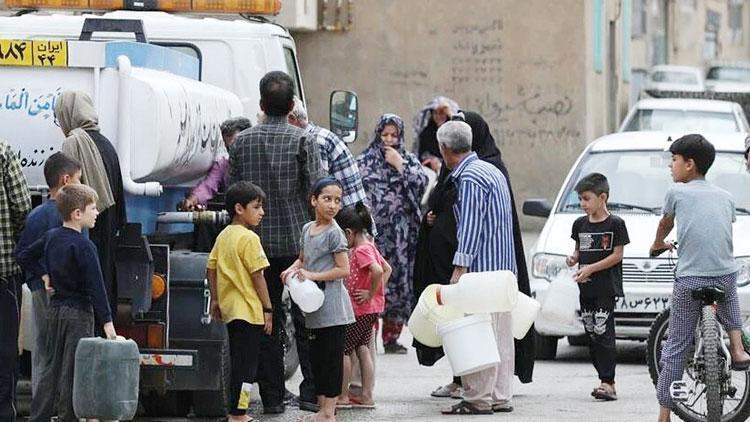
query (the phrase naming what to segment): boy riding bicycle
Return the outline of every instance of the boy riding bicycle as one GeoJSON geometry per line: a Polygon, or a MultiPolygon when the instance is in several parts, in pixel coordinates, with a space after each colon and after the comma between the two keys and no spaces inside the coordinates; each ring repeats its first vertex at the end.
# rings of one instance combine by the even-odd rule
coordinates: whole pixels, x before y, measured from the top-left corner
{"type": "Polygon", "coordinates": [[[676,270],[671,303],[670,334],[662,351],[657,389],[657,398],[660,404],[659,422],[670,421],[670,410],[673,405],[670,390],[671,383],[682,379],[685,361],[685,355],[694,339],[696,325],[700,315],[702,302],[691,297],[691,290],[714,286],[722,288],[725,292],[725,301],[719,305],[717,316],[729,334],[733,370],[747,370],[750,365],[750,356],[745,352],[741,339],[741,323],[740,310],[736,288],[737,266],[733,257],[732,224],[736,219],[734,202],[730,194],[705,180],[705,175],[715,160],[715,150],[712,144],[701,135],[691,134],[682,137],[671,144],[669,151],[673,154],[670,167],[674,184],[667,192],[663,209],[663,216],[658,225],[655,240],[651,248],[652,252],[674,248],[664,241],[678,220],[677,235],[680,242],[680,255],[676,270]]]}

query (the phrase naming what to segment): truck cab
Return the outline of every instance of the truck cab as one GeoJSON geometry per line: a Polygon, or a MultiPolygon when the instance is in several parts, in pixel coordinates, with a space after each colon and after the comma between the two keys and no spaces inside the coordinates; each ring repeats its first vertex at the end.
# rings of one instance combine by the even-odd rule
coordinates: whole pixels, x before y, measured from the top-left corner
{"type": "MultiPolygon", "coordinates": [[[[298,98],[305,100],[293,38],[286,29],[257,16],[181,15],[159,11],[114,11],[98,14],[61,11],[37,11],[0,19],[0,120],[13,123],[0,125],[0,136],[20,151],[27,181],[42,199],[46,188],[41,172],[45,156],[59,150],[64,137],[53,121],[54,98],[63,89],[82,89],[90,94],[100,115],[101,130],[117,149],[125,182],[128,224],[121,232],[117,253],[119,331],[137,340],[141,351],[140,400],[148,416],[185,416],[191,409],[196,416],[222,416],[226,414],[228,351],[224,324],[211,321],[208,309],[210,294],[205,276],[207,254],[190,250],[194,223],[221,221],[221,212],[191,213],[173,219],[178,204],[209,168],[215,157],[226,153],[218,126],[226,118],[243,114],[257,125],[260,80],[268,71],[281,70],[293,77],[298,98]],[[32,53],[36,44],[65,49],[65,62],[59,52],[55,60],[21,66],[6,55],[7,48],[24,43],[32,53]],[[82,51],[95,57],[82,61],[82,51]],[[123,76],[128,65],[131,73],[123,76]]],[[[356,132],[356,95],[332,96],[332,103],[353,104],[344,122],[332,129],[342,134],[356,132]]],[[[288,333],[285,345],[288,377],[298,366],[292,335],[288,333]]],[[[30,7],[26,0],[7,3],[30,7]]]]}

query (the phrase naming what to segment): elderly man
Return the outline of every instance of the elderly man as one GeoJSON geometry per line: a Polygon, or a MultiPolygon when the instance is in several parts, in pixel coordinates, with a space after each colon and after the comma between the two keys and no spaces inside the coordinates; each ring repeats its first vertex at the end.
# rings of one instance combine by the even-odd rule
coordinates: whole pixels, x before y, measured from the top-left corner
{"type": "Polygon", "coordinates": [[[15,421],[15,392],[18,369],[17,365],[18,349],[19,313],[22,273],[15,261],[14,248],[23,226],[26,216],[31,208],[31,199],[18,157],[9,144],[0,140],[0,200],[0,363],[0,413],[0,421],[15,421]]]}
{"type": "Polygon", "coordinates": [[[356,161],[344,142],[331,131],[309,122],[307,112],[301,100],[295,96],[293,109],[288,116],[289,123],[305,130],[307,134],[315,139],[319,148],[323,170],[343,184],[342,208],[352,207],[358,202],[368,203],[356,161]]]}
{"type": "MultiPolygon", "coordinates": [[[[460,121],[451,121],[443,124],[437,131],[439,149],[446,165],[452,171],[450,176],[457,187],[457,250],[453,258],[454,271],[450,283],[457,283],[462,275],[468,272],[507,270],[517,273],[510,193],[506,179],[495,166],[479,159],[476,153],[472,152],[472,133],[470,125],[460,121]]],[[[501,362],[493,367],[463,377],[464,400],[442,412],[445,414],[488,414],[512,411],[512,386],[514,370],[514,345],[510,312],[492,314],[492,322],[501,362]]]]}
{"type": "Polygon", "coordinates": [[[260,82],[260,107],[266,116],[263,122],[241,133],[230,150],[230,182],[242,180],[253,182],[262,188],[267,198],[264,218],[259,227],[260,237],[270,264],[265,274],[273,307],[273,332],[271,336],[264,336],[261,348],[259,379],[260,391],[265,414],[284,413],[284,377],[283,346],[280,333],[284,323],[284,314],[281,303],[283,287],[280,274],[294,262],[299,255],[302,226],[310,220],[309,205],[306,198],[313,183],[326,174],[322,171],[317,143],[303,130],[287,123],[287,115],[293,109],[294,85],[292,80],[285,72],[273,71],[265,75],[260,82]]]}

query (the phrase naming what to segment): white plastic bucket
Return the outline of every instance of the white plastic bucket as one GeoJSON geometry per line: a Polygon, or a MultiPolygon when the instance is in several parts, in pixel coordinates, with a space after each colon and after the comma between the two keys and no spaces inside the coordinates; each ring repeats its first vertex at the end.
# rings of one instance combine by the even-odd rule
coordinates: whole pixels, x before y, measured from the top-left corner
{"type": "Polygon", "coordinates": [[[486,314],[475,314],[452,321],[441,323],[438,328],[438,332],[442,337],[444,350],[447,355],[455,376],[462,376],[483,370],[499,363],[500,359],[490,315],[486,314]]]}
{"type": "Polygon", "coordinates": [[[442,345],[443,341],[437,331],[438,324],[464,317],[463,313],[454,307],[448,305],[442,306],[438,305],[435,293],[439,285],[433,284],[426,287],[419,299],[418,303],[408,321],[407,325],[414,338],[421,343],[430,347],[438,347],[442,345]]]}
{"type": "Polygon", "coordinates": [[[512,329],[514,338],[519,340],[524,338],[534,322],[541,308],[541,304],[534,299],[519,291],[516,307],[511,311],[512,321],[512,329]]]}

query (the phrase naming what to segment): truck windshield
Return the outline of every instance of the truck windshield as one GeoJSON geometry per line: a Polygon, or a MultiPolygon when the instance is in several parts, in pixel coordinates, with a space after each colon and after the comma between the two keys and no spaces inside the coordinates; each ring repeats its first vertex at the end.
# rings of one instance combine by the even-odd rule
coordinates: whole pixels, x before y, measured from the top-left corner
{"type": "Polygon", "coordinates": [[[750,68],[717,67],[713,67],[709,72],[706,79],[746,83],[750,83],[750,68]]]}
{"type": "MultiPolygon", "coordinates": [[[[590,153],[580,162],[570,182],[566,187],[558,211],[564,213],[581,213],[578,196],[574,189],[576,183],[584,176],[593,172],[603,173],[608,179],[610,188],[610,197],[609,201],[611,210],[617,213],[643,214],[647,213],[660,214],[666,192],[673,182],[668,167],[672,157],[668,152],[658,151],[615,151],[590,153]]],[[[741,153],[718,152],[715,161],[707,175],[707,179],[733,195],[739,215],[746,214],[750,207],[750,174],[746,169],[744,157],[741,153]]]]}
{"type": "Polygon", "coordinates": [[[705,132],[738,132],[739,130],[737,123],[734,116],[731,112],[714,112],[695,110],[674,110],[652,109],[639,109],[626,126],[625,131],[667,131],[694,132],[698,133],[705,132]]]}

